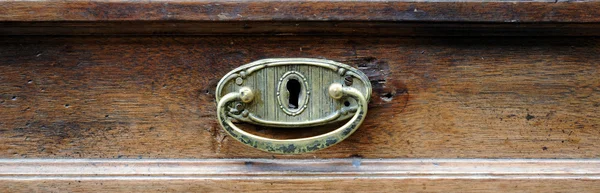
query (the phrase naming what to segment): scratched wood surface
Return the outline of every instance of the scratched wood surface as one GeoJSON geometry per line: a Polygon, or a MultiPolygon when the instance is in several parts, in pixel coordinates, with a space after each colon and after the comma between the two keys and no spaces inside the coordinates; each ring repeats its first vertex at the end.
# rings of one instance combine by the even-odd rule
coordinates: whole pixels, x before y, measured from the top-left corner
{"type": "Polygon", "coordinates": [[[506,191],[513,192],[599,192],[598,181],[592,180],[562,179],[528,180],[483,180],[461,179],[371,179],[321,179],[317,180],[303,179],[241,180],[199,179],[201,180],[105,180],[98,181],[82,180],[50,180],[28,181],[0,181],[0,189],[9,192],[88,192],[92,190],[96,192],[266,192],[288,192],[292,190],[307,192],[467,192],[472,193],[502,192],[506,191]]]}
{"type": "Polygon", "coordinates": [[[9,192],[163,192],[287,192],[298,190],[312,192],[391,192],[405,191],[414,192],[499,192],[503,191],[520,192],[599,192],[599,160],[507,159],[369,159],[353,158],[328,160],[312,159],[297,160],[267,159],[204,159],[200,160],[180,159],[63,159],[0,159],[0,191],[9,192]]]}
{"type": "MultiPolygon", "coordinates": [[[[316,192],[370,192],[374,191],[449,192],[599,192],[600,118],[600,40],[600,1],[541,0],[527,1],[366,1],[250,1],[244,0],[156,1],[102,0],[80,1],[18,1],[0,1],[0,192],[253,192],[302,190],[316,192]],[[216,122],[214,94],[217,81],[230,70],[252,61],[274,57],[307,57],[333,60],[354,66],[369,76],[374,90],[365,122],[350,138],[328,149],[305,155],[274,155],[250,148],[228,137],[216,122]]],[[[239,124],[251,133],[276,138],[305,137],[325,132],[337,126],[284,130],[239,124]]]]}
{"type": "Polygon", "coordinates": [[[471,192],[475,193],[486,192],[501,192],[505,191],[514,192],[599,192],[598,181],[590,180],[562,179],[530,180],[496,180],[444,179],[433,179],[429,180],[419,179],[323,179],[316,180],[304,179],[296,179],[288,180],[284,179],[262,180],[223,180],[207,179],[205,180],[105,180],[99,181],[77,180],[51,180],[29,181],[6,181],[0,185],[1,189],[10,192],[18,191],[27,192],[45,191],[50,192],[87,192],[91,190],[98,192],[224,192],[288,192],[292,190],[301,190],[305,192],[471,192]]]}
{"type": "MultiPolygon", "coordinates": [[[[599,43],[596,38],[554,38],[464,37],[460,38],[426,37],[263,36],[251,37],[220,36],[90,37],[23,37],[8,36],[0,38],[0,157],[7,158],[332,158],[353,157],[376,158],[596,158],[600,155],[598,138],[600,96],[599,43]],[[329,59],[349,64],[360,69],[368,75],[375,88],[366,120],[356,133],[342,143],[325,150],[310,154],[290,156],[272,155],[245,146],[227,136],[216,122],[214,96],[215,84],[224,74],[238,66],[255,60],[273,57],[304,57],[329,59]]],[[[286,137],[322,132],[318,129],[286,131],[255,127],[254,132],[267,136],[286,137]]]]}
{"type": "Polygon", "coordinates": [[[356,0],[352,1],[342,0],[309,1],[287,0],[261,1],[235,0],[220,1],[216,0],[209,0],[189,1],[185,0],[171,1],[140,1],[118,0],[107,1],[103,0],[87,0],[83,1],[4,1],[0,3],[0,21],[152,21],[164,20],[169,21],[408,21],[431,22],[556,22],[592,23],[600,21],[600,2],[589,0],[558,0],[484,1],[475,0],[457,1],[422,1],[400,0],[384,1],[356,0]]]}

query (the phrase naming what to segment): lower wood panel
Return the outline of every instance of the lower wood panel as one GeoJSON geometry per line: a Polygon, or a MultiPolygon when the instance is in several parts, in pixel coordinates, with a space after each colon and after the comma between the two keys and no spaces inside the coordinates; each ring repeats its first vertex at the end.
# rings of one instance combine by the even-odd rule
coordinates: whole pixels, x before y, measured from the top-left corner
{"type": "MultiPolygon", "coordinates": [[[[600,104],[599,47],[597,38],[511,38],[489,37],[474,38],[386,37],[286,36],[278,37],[192,36],[120,37],[53,37],[5,36],[0,39],[0,157],[7,158],[331,158],[352,157],[375,158],[597,158],[600,154],[599,108],[600,104]],[[375,87],[366,120],[356,133],[343,142],[331,148],[311,154],[288,156],[272,155],[247,147],[227,137],[216,122],[214,92],[217,81],[231,69],[255,60],[273,57],[300,57],[323,58],[350,64],[366,73],[375,87]]],[[[280,131],[258,127],[255,131],[265,136],[290,136],[319,130],[280,131]]]]}
{"type": "Polygon", "coordinates": [[[492,192],[600,192],[600,182],[596,180],[559,180],[555,179],[535,180],[479,180],[445,179],[434,180],[418,179],[323,179],[316,180],[304,179],[294,179],[292,180],[172,180],[157,181],[147,180],[34,180],[12,181],[0,181],[0,191],[11,192],[130,192],[288,192],[292,191],[313,192],[471,192],[475,193],[492,192]]]}
{"type": "Polygon", "coordinates": [[[569,160],[527,159],[369,159],[352,158],[354,159],[302,160],[253,159],[178,160],[158,159],[137,160],[127,159],[116,160],[56,159],[8,159],[0,160],[0,191],[9,192],[169,192],[177,191],[212,192],[288,192],[294,190],[300,190],[312,192],[382,192],[399,191],[422,192],[497,192],[501,191],[520,192],[600,192],[600,161],[580,159],[569,160]]]}

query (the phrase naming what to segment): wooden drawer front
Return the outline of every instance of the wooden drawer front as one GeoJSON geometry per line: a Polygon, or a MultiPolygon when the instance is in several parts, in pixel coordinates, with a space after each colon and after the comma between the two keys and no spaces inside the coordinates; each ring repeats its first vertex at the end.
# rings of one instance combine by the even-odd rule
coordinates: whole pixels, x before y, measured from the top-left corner
{"type": "MultiPolygon", "coordinates": [[[[590,38],[397,38],[375,37],[139,37],[34,37],[16,38],[3,38],[0,49],[1,97],[0,123],[3,129],[0,156],[7,158],[283,158],[341,158],[348,157],[379,158],[594,158],[598,156],[598,107],[600,103],[597,40],[590,38]],[[259,59],[272,57],[299,57],[324,58],[350,64],[366,73],[370,78],[374,88],[368,116],[358,131],[342,143],[328,149],[310,154],[287,156],[269,154],[247,147],[227,137],[216,121],[214,94],[216,82],[226,73],[237,66],[259,59]]],[[[256,132],[266,136],[285,137],[290,131],[258,128],[256,132]]],[[[319,129],[297,131],[294,133],[319,133],[319,129]]]]}
{"type": "MultiPolygon", "coordinates": [[[[319,192],[599,192],[600,172],[600,53],[600,1],[537,1],[529,2],[485,1],[438,2],[430,1],[192,1],[92,1],[0,1],[0,192],[292,192],[296,190],[319,192]],[[313,153],[293,155],[271,154],[246,146],[227,135],[217,121],[215,91],[219,80],[227,73],[243,64],[267,58],[308,58],[325,59],[348,64],[367,75],[373,89],[366,119],[355,133],[337,145],[313,153]]],[[[315,136],[341,126],[335,124],[321,127],[276,129],[235,122],[248,132],[265,137],[283,139],[315,136]]]]}

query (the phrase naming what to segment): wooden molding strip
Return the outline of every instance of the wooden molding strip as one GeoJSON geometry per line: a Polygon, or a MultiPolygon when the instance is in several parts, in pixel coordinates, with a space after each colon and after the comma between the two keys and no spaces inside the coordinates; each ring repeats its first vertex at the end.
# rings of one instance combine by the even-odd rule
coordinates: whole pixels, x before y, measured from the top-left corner
{"type": "Polygon", "coordinates": [[[186,0],[167,1],[163,0],[138,1],[120,0],[53,1],[49,0],[22,0],[12,1],[2,0],[0,4],[0,21],[155,21],[401,21],[424,22],[500,22],[504,23],[527,22],[575,22],[579,23],[600,22],[600,1],[578,1],[574,2],[558,0],[526,1],[410,1],[373,1],[367,0],[349,1],[337,0],[321,1],[275,0],[250,1],[244,0],[225,1],[205,0],[194,1],[186,0]]]}
{"type": "Polygon", "coordinates": [[[337,159],[315,160],[310,159],[296,160],[254,159],[214,159],[198,160],[176,159],[142,159],[138,160],[128,159],[119,160],[101,159],[0,159],[0,180],[180,180],[217,179],[245,180],[249,179],[264,180],[284,179],[288,180],[301,179],[305,180],[316,179],[495,179],[518,180],[547,179],[571,179],[594,180],[600,179],[600,160],[574,159],[561,159],[557,160],[545,159],[362,159],[337,159]]]}

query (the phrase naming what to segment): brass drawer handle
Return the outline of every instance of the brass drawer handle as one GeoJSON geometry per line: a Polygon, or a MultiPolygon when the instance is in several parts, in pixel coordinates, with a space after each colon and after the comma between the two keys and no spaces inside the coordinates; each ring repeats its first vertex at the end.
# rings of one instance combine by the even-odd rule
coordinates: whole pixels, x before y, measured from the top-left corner
{"type": "Polygon", "coordinates": [[[340,142],[353,133],[364,120],[371,91],[371,86],[366,75],[350,66],[329,60],[301,58],[286,58],[284,59],[265,59],[247,64],[235,69],[223,77],[217,87],[216,95],[218,120],[227,133],[237,140],[245,144],[261,150],[274,153],[293,154],[310,152],[326,148],[340,142]],[[244,131],[233,124],[231,119],[259,125],[275,127],[302,127],[317,126],[349,119],[351,120],[339,128],[321,135],[305,138],[280,140],[257,136],[244,131]]]}

